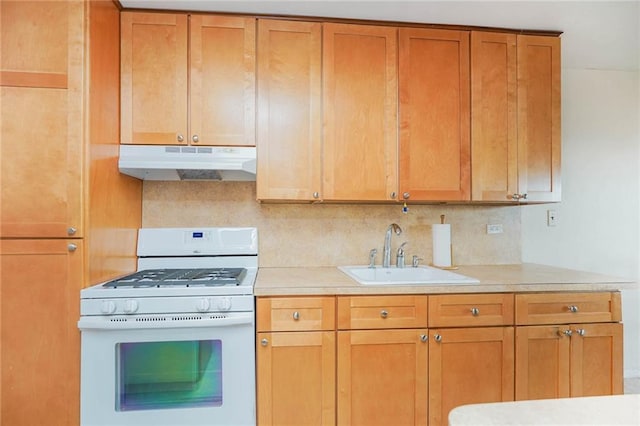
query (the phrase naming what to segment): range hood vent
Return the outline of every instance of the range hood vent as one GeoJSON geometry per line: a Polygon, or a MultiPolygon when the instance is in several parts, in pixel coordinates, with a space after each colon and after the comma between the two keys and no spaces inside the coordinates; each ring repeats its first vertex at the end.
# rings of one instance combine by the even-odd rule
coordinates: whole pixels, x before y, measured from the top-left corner
{"type": "Polygon", "coordinates": [[[256,147],[208,147],[178,146],[138,145],[120,145],[119,168],[120,172],[143,180],[160,180],[164,181],[187,180],[256,181],[256,147]]]}

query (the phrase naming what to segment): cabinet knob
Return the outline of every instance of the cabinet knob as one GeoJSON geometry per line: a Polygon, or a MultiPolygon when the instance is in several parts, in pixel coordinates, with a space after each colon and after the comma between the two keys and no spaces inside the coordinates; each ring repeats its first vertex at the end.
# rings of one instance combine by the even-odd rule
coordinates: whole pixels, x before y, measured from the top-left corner
{"type": "Polygon", "coordinates": [[[429,337],[425,334],[421,334],[420,336],[420,340],[423,342],[427,342],[428,338],[429,337]]]}
{"type": "Polygon", "coordinates": [[[584,329],[578,329],[577,328],[576,333],[581,336],[585,336],[586,334],[586,330],[584,329]]]}
{"type": "Polygon", "coordinates": [[[192,137],[192,141],[195,143],[198,143],[199,142],[199,138],[197,134],[194,134],[192,137]]]}
{"type": "Polygon", "coordinates": [[[570,305],[569,307],[568,305],[568,310],[572,313],[578,313],[579,309],[578,307],[574,305],[570,305]]]}
{"type": "Polygon", "coordinates": [[[76,234],[77,230],[75,227],[68,227],[67,232],[69,236],[72,236],[76,234]]]}
{"type": "Polygon", "coordinates": [[[515,201],[519,200],[520,196],[519,194],[510,194],[512,195],[507,195],[507,199],[509,199],[515,201]]]}
{"type": "Polygon", "coordinates": [[[474,307],[470,309],[472,316],[479,316],[479,309],[475,307],[474,307]]]}
{"type": "Polygon", "coordinates": [[[177,141],[179,142],[183,142],[184,140],[184,136],[181,134],[177,134],[177,141]]]}
{"type": "Polygon", "coordinates": [[[404,192],[403,195],[403,199],[407,200],[408,199],[410,198],[410,193],[408,192],[404,192]]]}
{"type": "Polygon", "coordinates": [[[390,198],[392,199],[396,199],[396,192],[391,192],[390,194],[390,198]]]}
{"type": "Polygon", "coordinates": [[[295,311],[293,314],[293,319],[297,321],[298,320],[300,319],[300,315],[298,311],[295,311]]]}
{"type": "Polygon", "coordinates": [[[524,194],[520,194],[520,198],[524,200],[527,200],[527,195],[526,193],[524,194]]]}
{"type": "Polygon", "coordinates": [[[260,340],[262,341],[260,342],[262,346],[267,346],[268,344],[268,339],[264,338],[260,340]]]}
{"type": "Polygon", "coordinates": [[[319,192],[314,192],[313,194],[313,198],[318,199],[319,197],[319,192]]]}
{"type": "Polygon", "coordinates": [[[388,312],[386,310],[382,310],[380,313],[380,316],[383,318],[387,318],[388,316],[388,312]]]}
{"type": "Polygon", "coordinates": [[[442,336],[438,334],[435,334],[434,336],[434,340],[439,343],[442,341],[442,336]]]}
{"type": "Polygon", "coordinates": [[[69,252],[75,252],[77,249],[77,245],[73,243],[69,243],[67,246],[69,252]]]}
{"type": "Polygon", "coordinates": [[[558,335],[561,337],[571,337],[573,333],[572,330],[568,329],[566,330],[558,330],[558,335]]]}

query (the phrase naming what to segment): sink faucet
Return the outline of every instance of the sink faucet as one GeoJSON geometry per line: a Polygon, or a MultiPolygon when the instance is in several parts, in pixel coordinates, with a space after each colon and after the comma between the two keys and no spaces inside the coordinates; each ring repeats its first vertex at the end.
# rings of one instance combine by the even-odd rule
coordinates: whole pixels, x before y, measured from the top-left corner
{"type": "Polygon", "coordinates": [[[390,267],[391,249],[391,231],[395,232],[396,235],[400,235],[402,233],[402,229],[396,223],[392,223],[386,230],[383,253],[383,260],[382,267],[386,268],[390,267]]]}

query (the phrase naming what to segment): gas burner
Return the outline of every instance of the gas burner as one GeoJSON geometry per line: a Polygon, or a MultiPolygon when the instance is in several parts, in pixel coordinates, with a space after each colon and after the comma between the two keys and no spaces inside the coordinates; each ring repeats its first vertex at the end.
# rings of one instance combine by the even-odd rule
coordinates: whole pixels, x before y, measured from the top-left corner
{"type": "Polygon", "coordinates": [[[143,270],[121,278],[106,283],[101,286],[108,288],[116,288],[120,287],[135,288],[170,287],[190,287],[240,285],[247,272],[245,268],[193,268],[191,269],[163,269],[143,270]]]}

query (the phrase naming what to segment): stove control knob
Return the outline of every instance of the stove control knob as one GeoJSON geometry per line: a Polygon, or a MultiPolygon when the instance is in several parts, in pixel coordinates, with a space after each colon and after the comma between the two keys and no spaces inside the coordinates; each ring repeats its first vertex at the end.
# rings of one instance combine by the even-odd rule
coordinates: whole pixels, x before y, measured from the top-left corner
{"type": "Polygon", "coordinates": [[[138,303],[136,300],[128,299],[130,300],[126,300],[124,306],[123,311],[128,314],[135,313],[138,309],[138,303]]]}
{"type": "Polygon", "coordinates": [[[116,304],[112,301],[103,301],[101,307],[101,312],[104,314],[111,314],[115,313],[116,309],[116,304]]]}
{"type": "Polygon", "coordinates": [[[210,310],[210,303],[209,299],[204,298],[197,300],[196,309],[200,312],[206,312],[210,310]]]}
{"type": "Polygon", "coordinates": [[[229,311],[231,308],[232,303],[230,298],[226,297],[222,297],[217,300],[217,307],[222,311],[229,311]]]}

